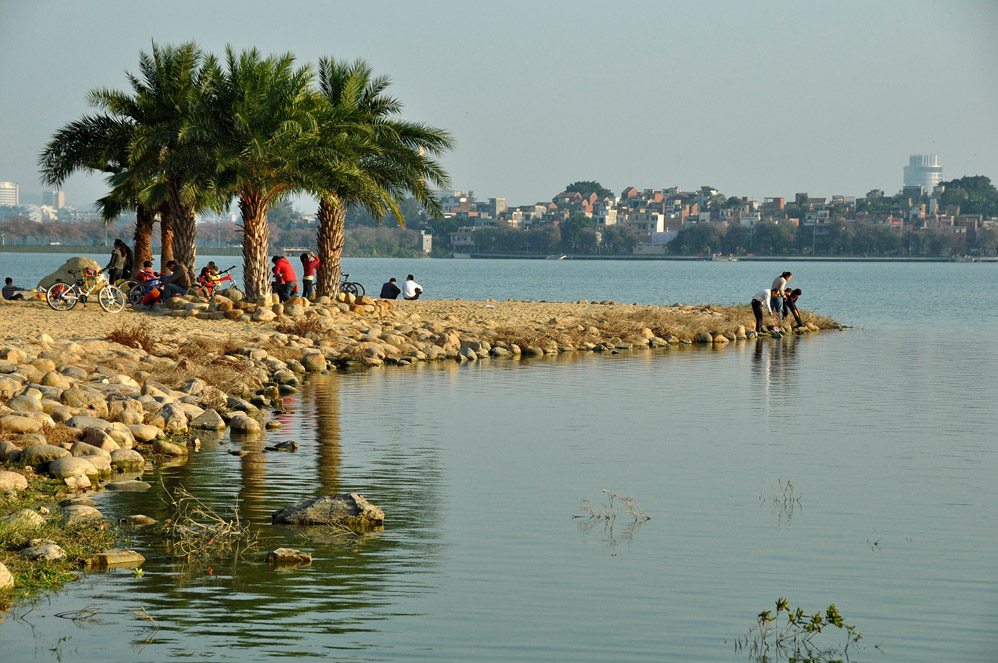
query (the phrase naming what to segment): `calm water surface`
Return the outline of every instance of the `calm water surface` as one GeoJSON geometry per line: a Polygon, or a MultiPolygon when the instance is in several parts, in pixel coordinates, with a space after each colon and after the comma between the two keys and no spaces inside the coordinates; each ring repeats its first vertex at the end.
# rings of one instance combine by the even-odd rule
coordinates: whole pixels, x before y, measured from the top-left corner
{"type": "Polygon", "coordinates": [[[672,350],[605,356],[396,367],[317,378],[287,404],[284,429],[266,442],[296,439],[302,445],[296,454],[267,453],[263,465],[229,454],[238,441],[210,441],[187,464],[148,471],[154,489],[144,494],[101,494],[99,507],[112,519],[139,511],[163,519],[162,490],[184,485],[214,507],[234,507],[260,531],[262,552],[284,544],[312,552],[314,565],[289,572],[272,570],[255,551],[239,563],[177,564],[151,533],[138,529],[131,544],[148,558],[141,579],[125,571],[94,575],[15,613],[0,628],[2,660],[261,660],[278,657],[358,661],[742,661],[731,643],[780,595],[812,612],[833,602],[865,635],[853,661],[995,661],[998,650],[998,499],[995,445],[998,351],[993,337],[998,310],[998,266],[976,264],[638,263],[353,260],[345,268],[371,289],[387,276],[412,272],[433,297],[559,299],[603,298],[647,302],[742,301],[788,268],[811,308],[857,326],[849,332],[737,345],[720,350],[672,350]],[[299,533],[270,525],[270,512],[303,496],[358,491],[386,509],[386,531],[355,540],[299,533]],[[601,488],[633,497],[652,520],[636,524],[623,515],[610,527],[576,518],[580,498],[602,501],[601,488]],[[772,499],[788,479],[802,499],[794,506],[772,499]],[[72,622],[54,615],[88,607],[98,610],[93,621],[72,622]],[[132,612],[141,607],[159,622],[156,634],[132,612]]]}

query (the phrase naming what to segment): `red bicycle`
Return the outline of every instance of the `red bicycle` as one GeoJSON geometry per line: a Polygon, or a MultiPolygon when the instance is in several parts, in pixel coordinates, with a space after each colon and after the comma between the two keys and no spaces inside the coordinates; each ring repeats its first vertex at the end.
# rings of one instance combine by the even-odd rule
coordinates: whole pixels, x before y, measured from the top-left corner
{"type": "Polygon", "coordinates": [[[221,284],[227,281],[231,282],[233,279],[230,272],[236,267],[232,266],[225,270],[206,277],[198,276],[196,285],[192,288],[191,293],[203,298],[208,299],[215,295],[221,284]]]}

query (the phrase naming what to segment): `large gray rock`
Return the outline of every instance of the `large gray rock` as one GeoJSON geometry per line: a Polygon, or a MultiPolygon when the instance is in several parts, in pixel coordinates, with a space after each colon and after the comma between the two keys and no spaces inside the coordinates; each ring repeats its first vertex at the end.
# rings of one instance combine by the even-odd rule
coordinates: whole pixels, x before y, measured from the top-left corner
{"type": "Polygon", "coordinates": [[[39,398],[26,395],[19,395],[12,398],[8,401],[7,406],[13,410],[19,412],[38,412],[43,411],[43,407],[39,398]]]}
{"type": "Polygon", "coordinates": [[[6,567],[0,562],[0,590],[5,590],[14,587],[14,580],[12,575],[6,567]]]}
{"type": "Polygon", "coordinates": [[[134,437],[138,442],[147,443],[155,440],[163,434],[160,429],[154,426],[145,424],[129,424],[127,427],[134,437]]]}
{"type": "Polygon", "coordinates": [[[56,478],[62,479],[84,475],[93,481],[99,476],[99,470],[88,458],[68,456],[67,457],[59,458],[50,462],[48,467],[48,471],[50,475],[56,478]]]}
{"type": "Polygon", "coordinates": [[[144,457],[138,452],[132,449],[119,449],[111,452],[110,456],[111,464],[116,470],[121,471],[143,469],[145,462],[144,457]]]}
{"type": "Polygon", "coordinates": [[[91,565],[100,568],[138,568],[146,559],[140,554],[132,550],[116,548],[96,554],[89,561],[91,565]]]}
{"type": "Polygon", "coordinates": [[[182,445],[171,442],[164,439],[156,439],[153,445],[153,451],[159,454],[178,457],[188,455],[188,451],[187,447],[182,445]]]}
{"type": "Polygon", "coordinates": [[[367,529],[383,525],[384,513],[382,509],[369,503],[363,496],[355,493],[348,493],[335,496],[324,496],[303,500],[274,512],[272,516],[272,522],[300,525],[312,525],[335,524],[355,529],[367,529]]]}
{"type": "Polygon", "coordinates": [[[11,528],[26,531],[36,529],[45,525],[45,520],[43,516],[36,512],[30,509],[22,509],[14,513],[3,517],[0,521],[6,524],[11,528]]]}
{"type": "Polygon", "coordinates": [[[9,440],[2,440],[0,443],[0,462],[17,461],[21,455],[21,449],[15,444],[9,440]]]}
{"type": "Polygon", "coordinates": [[[289,566],[310,565],[312,561],[311,553],[303,552],[297,549],[283,548],[278,548],[268,553],[266,559],[267,563],[276,566],[289,566]]]}
{"type": "Polygon", "coordinates": [[[71,455],[75,457],[94,456],[101,456],[110,460],[111,458],[111,453],[101,448],[81,441],[73,444],[70,449],[71,455]]]}
{"type": "Polygon", "coordinates": [[[255,419],[243,413],[238,413],[229,420],[229,425],[232,432],[246,434],[257,433],[262,430],[260,423],[255,419]]]}
{"type": "Polygon", "coordinates": [[[57,281],[61,281],[67,283],[73,283],[76,277],[84,268],[96,270],[100,270],[101,266],[96,261],[91,258],[85,257],[74,257],[69,259],[57,270],[41,279],[36,287],[40,289],[47,289],[57,281]]]}
{"type": "Polygon", "coordinates": [[[72,407],[91,410],[101,417],[106,416],[108,412],[107,404],[104,395],[97,391],[75,387],[66,390],[62,393],[61,400],[63,404],[72,407]]]}
{"type": "Polygon", "coordinates": [[[159,414],[165,419],[164,430],[169,433],[174,432],[176,433],[186,432],[188,428],[188,421],[183,409],[179,404],[173,403],[168,403],[160,410],[159,414]]]}
{"type": "Polygon", "coordinates": [[[113,428],[112,423],[104,419],[85,415],[76,415],[66,421],[66,425],[83,430],[93,427],[108,431],[113,428]]]}
{"type": "Polygon", "coordinates": [[[60,514],[67,525],[73,525],[90,520],[98,520],[103,516],[96,508],[79,504],[75,504],[64,507],[60,510],[60,514]]]}
{"type": "Polygon", "coordinates": [[[22,451],[20,460],[24,463],[36,467],[63,457],[70,456],[70,452],[62,447],[46,444],[35,444],[29,446],[22,451]]]}
{"type": "Polygon", "coordinates": [[[54,543],[48,543],[21,549],[21,554],[30,559],[35,560],[43,560],[48,561],[52,560],[63,559],[67,556],[64,550],[58,545],[54,543]]]}

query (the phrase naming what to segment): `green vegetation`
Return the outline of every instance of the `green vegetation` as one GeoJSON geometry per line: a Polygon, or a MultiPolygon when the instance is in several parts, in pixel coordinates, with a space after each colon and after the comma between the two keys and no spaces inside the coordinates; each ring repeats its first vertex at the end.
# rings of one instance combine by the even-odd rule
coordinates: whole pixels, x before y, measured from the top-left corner
{"type": "MultiPolygon", "coordinates": [[[[43,526],[35,528],[0,522],[0,563],[4,564],[14,577],[15,585],[12,589],[0,592],[0,612],[5,612],[16,602],[57,588],[77,578],[80,569],[86,566],[88,558],[97,553],[113,547],[118,533],[105,521],[98,527],[92,522],[75,525],[66,525],[50,515],[43,526]],[[19,552],[33,539],[46,539],[61,546],[67,555],[63,560],[31,561],[19,552]]],[[[0,513],[5,515],[27,509],[38,512],[39,507],[56,508],[56,492],[65,486],[58,482],[36,477],[28,474],[28,490],[16,495],[0,495],[0,513]]]]}
{"type": "Polygon", "coordinates": [[[861,640],[862,634],[853,626],[845,624],[843,618],[833,603],[825,611],[807,615],[800,606],[791,611],[787,599],[779,598],[776,602],[776,616],[766,609],[757,616],[756,624],[750,628],[747,635],[735,641],[737,651],[746,650],[755,661],[769,661],[771,652],[778,659],[786,657],[791,661],[818,663],[831,663],[841,656],[848,657],[849,649],[861,640]],[[818,639],[819,634],[833,626],[844,634],[845,642],[839,645],[822,644],[818,639]]]}
{"type": "Polygon", "coordinates": [[[967,176],[942,183],[945,188],[939,199],[940,205],[948,211],[958,207],[961,214],[982,214],[986,216],[998,216],[998,190],[987,176],[977,176],[967,176]]]}
{"type": "Polygon", "coordinates": [[[603,186],[597,181],[577,181],[566,186],[565,192],[571,193],[576,192],[580,193],[583,197],[587,197],[595,192],[600,198],[614,198],[613,192],[603,186]]]}

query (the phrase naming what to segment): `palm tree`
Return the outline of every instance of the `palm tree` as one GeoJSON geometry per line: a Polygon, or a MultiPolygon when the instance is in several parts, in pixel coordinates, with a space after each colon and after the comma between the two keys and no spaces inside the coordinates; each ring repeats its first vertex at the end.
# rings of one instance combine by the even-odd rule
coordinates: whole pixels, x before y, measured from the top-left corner
{"type": "Polygon", "coordinates": [[[216,147],[218,193],[228,199],[237,198],[242,220],[245,291],[250,300],[270,293],[268,258],[270,232],[267,217],[268,206],[293,193],[304,189],[302,165],[313,159],[310,154],[316,147],[317,128],[315,95],[310,90],[313,74],[308,66],[294,68],[294,57],[291,53],[263,58],[255,48],[238,54],[227,46],[224,68],[212,60],[207,67],[211,70],[212,92],[209,109],[192,129],[192,133],[209,139],[216,147]]]}
{"type": "Polygon", "coordinates": [[[219,209],[221,205],[213,185],[214,166],[209,146],[187,130],[202,113],[209,90],[205,67],[206,57],[193,42],[175,46],[159,46],[153,42],[151,54],[140,52],[139,75],[127,74],[132,93],[103,89],[90,92],[90,102],[118,117],[130,119],[135,127],[129,146],[128,165],[147,184],[137,195],[142,202],[163,202],[160,217],[165,259],[170,252],[180,262],[193,270],[196,259],[196,236],[195,219],[197,212],[208,208],[219,209]]]}
{"type": "Polygon", "coordinates": [[[391,213],[403,227],[404,219],[399,207],[400,199],[410,194],[436,216],[441,212],[439,201],[427,183],[443,189],[449,185],[448,176],[435,158],[454,146],[452,139],[446,131],[420,123],[406,121],[400,117],[402,106],[398,100],[384,93],[391,81],[385,76],[374,78],[370,67],[362,59],[349,63],[324,58],[319,60],[318,83],[321,97],[324,102],[321,131],[322,149],[316,153],[322,161],[306,169],[311,178],[308,189],[319,198],[317,244],[321,267],[318,275],[317,292],[321,295],[333,295],[339,290],[345,214],[350,205],[366,208],[377,221],[391,213]]]}

